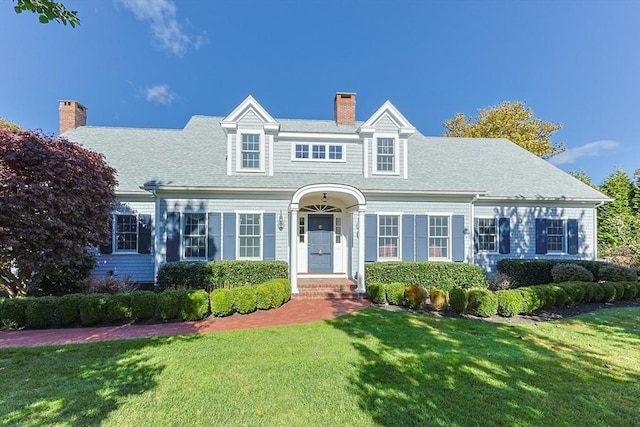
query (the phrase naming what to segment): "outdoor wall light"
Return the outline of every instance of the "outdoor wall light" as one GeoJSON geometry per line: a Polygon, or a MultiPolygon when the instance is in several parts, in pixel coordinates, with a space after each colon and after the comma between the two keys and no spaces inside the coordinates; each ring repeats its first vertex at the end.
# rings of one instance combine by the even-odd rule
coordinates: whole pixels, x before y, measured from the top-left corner
{"type": "Polygon", "coordinates": [[[323,193],[322,202],[324,204],[328,203],[327,202],[327,193],[323,193]]]}
{"type": "Polygon", "coordinates": [[[284,227],[284,218],[281,210],[278,219],[277,224],[279,231],[283,231],[284,227]]]}

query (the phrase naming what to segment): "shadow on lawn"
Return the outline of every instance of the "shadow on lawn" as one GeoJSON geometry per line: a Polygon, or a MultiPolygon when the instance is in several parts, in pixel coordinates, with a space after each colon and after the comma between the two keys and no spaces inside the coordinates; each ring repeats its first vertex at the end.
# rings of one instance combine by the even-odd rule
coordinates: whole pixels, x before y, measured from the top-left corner
{"type": "Polygon", "coordinates": [[[627,342],[631,347],[640,345],[637,329],[604,323],[596,316],[584,316],[573,321],[580,327],[559,326],[554,322],[547,326],[564,328],[573,338],[552,338],[543,325],[498,324],[459,318],[439,318],[424,314],[369,309],[333,320],[329,323],[353,338],[354,346],[361,356],[354,366],[357,373],[351,380],[354,394],[358,396],[361,408],[379,425],[551,425],[558,424],[609,425],[616,420],[633,420],[640,389],[636,385],[640,377],[637,370],[607,359],[608,340],[627,342]],[[575,338],[578,333],[586,340],[593,338],[593,347],[575,338]]]}
{"type": "Polygon", "coordinates": [[[88,344],[7,349],[0,350],[0,371],[2,378],[0,385],[0,425],[38,426],[43,425],[98,425],[129,396],[139,394],[154,388],[157,384],[156,379],[165,368],[154,361],[142,350],[146,348],[161,346],[177,340],[194,340],[200,337],[195,334],[186,336],[164,337],[140,340],[120,340],[94,344],[88,344]],[[3,383],[11,382],[10,393],[3,389],[3,383]]]}

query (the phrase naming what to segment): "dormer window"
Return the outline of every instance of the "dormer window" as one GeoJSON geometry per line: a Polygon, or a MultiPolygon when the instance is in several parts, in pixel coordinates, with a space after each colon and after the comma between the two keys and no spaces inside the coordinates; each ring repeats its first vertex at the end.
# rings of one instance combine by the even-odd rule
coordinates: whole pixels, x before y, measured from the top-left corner
{"type": "Polygon", "coordinates": [[[396,162],[397,153],[396,144],[396,139],[387,137],[378,137],[376,145],[376,173],[397,173],[396,162]]]}
{"type": "Polygon", "coordinates": [[[305,161],[318,161],[341,162],[345,162],[344,153],[344,144],[304,144],[298,143],[293,145],[292,159],[298,161],[304,160],[305,161]]]}
{"type": "Polygon", "coordinates": [[[260,147],[260,134],[242,134],[242,169],[249,169],[260,170],[261,166],[260,163],[260,157],[261,152],[260,147]]]}

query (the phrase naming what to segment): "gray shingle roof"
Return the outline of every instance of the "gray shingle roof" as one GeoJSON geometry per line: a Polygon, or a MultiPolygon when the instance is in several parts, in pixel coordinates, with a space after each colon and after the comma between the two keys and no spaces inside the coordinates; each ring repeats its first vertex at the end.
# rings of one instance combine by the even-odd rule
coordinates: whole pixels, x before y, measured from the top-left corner
{"type": "MultiPolygon", "coordinates": [[[[118,170],[119,192],[141,192],[140,187],[150,181],[181,187],[216,187],[293,189],[311,183],[327,182],[351,185],[365,191],[483,192],[486,196],[522,199],[574,199],[607,200],[602,194],[506,139],[426,137],[417,132],[409,138],[409,178],[376,176],[368,178],[351,174],[325,176],[311,173],[289,173],[276,170],[273,177],[260,174],[227,175],[226,150],[226,134],[220,126],[223,117],[194,116],[182,130],[100,127],[80,127],[70,130],[64,134],[68,139],[105,155],[109,164],[118,170]]],[[[325,132],[354,134],[359,125],[336,125],[334,121],[320,120],[276,119],[281,126],[281,132],[325,132]]]]}

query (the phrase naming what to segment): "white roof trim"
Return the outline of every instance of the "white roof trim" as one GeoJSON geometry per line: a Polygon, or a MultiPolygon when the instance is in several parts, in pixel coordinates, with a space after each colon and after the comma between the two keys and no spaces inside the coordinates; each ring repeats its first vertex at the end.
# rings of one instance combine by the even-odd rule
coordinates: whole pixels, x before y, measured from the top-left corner
{"type": "Polygon", "coordinates": [[[358,133],[374,133],[376,124],[379,120],[386,115],[399,127],[399,134],[410,135],[415,133],[416,129],[399,111],[388,99],[383,105],[358,128],[358,133]]]}
{"type": "Polygon", "coordinates": [[[228,115],[220,122],[222,128],[227,129],[237,129],[237,122],[250,111],[254,112],[264,124],[264,129],[267,130],[275,131],[279,130],[279,123],[250,95],[249,95],[228,115]]]}

